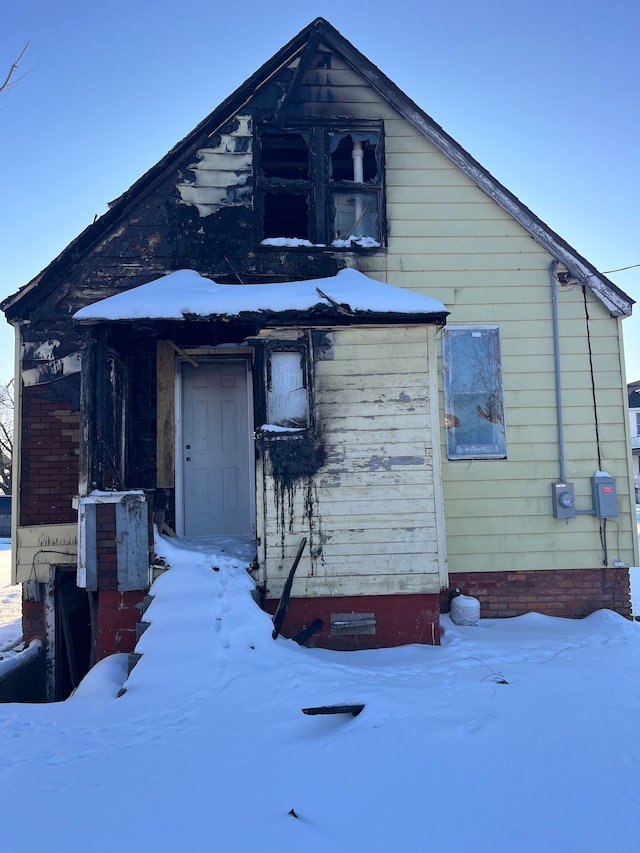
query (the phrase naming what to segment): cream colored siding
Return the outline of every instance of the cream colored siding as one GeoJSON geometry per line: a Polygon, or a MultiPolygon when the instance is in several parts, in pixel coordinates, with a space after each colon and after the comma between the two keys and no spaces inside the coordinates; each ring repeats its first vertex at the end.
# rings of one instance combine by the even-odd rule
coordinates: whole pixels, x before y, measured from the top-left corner
{"type": "Polygon", "coordinates": [[[17,583],[29,581],[48,582],[51,565],[60,564],[75,564],[77,559],[77,524],[60,524],[54,525],[23,527],[17,527],[16,551],[17,555],[17,583]]]}
{"type": "Polygon", "coordinates": [[[316,596],[412,592],[430,593],[439,591],[444,556],[439,534],[440,492],[435,479],[431,445],[434,412],[429,401],[430,378],[429,337],[435,335],[434,328],[411,327],[387,329],[334,329],[332,358],[315,364],[314,397],[317,437],[324,447],[325,463],[311,481],[298,483],[294,489],[282,488],[267,476],[264,506],[266,510],[266,539],[268,543],[266,572],[269,597],[278,596],[302,535],[308,537],[310,543],[296,576],[293,594],[316,596]]]}

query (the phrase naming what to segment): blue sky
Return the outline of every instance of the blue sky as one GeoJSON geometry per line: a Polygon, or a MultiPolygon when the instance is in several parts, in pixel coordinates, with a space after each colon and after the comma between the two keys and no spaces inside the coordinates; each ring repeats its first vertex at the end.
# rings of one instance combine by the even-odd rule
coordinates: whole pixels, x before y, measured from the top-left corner
{"type": "MultiPolygon", "coordinates": [[[[75,0],[4,0],[0,36],[0,77],[30,38],[31,45],[21,67],[29,74],[0,96],[0,299],[14,292],[47,265],[74,237],[280,47],[319,14],[328,19],[496,177],[602,272],[640,263],[639,219],[640,175],[636,162],[640,125],[639,6],[625,0],[539,0],[533,5],[506,0],[451,0],[446,4],[415,0],[354,4],[284,0],[238,5],[210,1],[112,0],[107,4],[75,0]]],[[[633,318],[624,321],[628,381],[640,379],[640,304],[633,318]]],[[[13,331],[0,319],[0,381],[13,375],[13,331]]],[[[609,276],[620,287],[640,303],[639,267],[609,276]]]]}

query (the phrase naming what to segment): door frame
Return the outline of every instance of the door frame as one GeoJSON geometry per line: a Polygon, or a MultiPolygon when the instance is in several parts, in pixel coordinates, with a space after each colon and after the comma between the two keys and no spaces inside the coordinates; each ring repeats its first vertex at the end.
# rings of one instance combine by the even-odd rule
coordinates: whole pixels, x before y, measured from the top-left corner
{"type": "MultiPolygon", "coordinates": [[[[247,354],[227,353],[218,355],[212,354],[205,357],[188,353],[189,358],[177,357],[175,361],[175,445],[174,449],[175,467],[175,513],[176,533],[180,538],[184,538],[184,462],[182,450],[183,412],[183,365],[197,361],[197,364],[229,362],[241,363],[245,365],[247,378],[247,410],[249,423],[247,453],[249,464],[249,482],[251,535],[255,538],[256,534],[256,482],[254,432],[254,406],[252,356],[247,354]]],[[[214,530],[211,535],[216,535],[214,530]]]]}

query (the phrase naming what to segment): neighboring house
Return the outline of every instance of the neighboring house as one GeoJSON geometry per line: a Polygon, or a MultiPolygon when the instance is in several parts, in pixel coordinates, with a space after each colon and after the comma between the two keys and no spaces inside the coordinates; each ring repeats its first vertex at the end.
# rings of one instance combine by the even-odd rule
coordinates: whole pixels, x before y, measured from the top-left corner
{"type": "Polygon", "coordinates": [[[52,696],[64,696],[96,657],[134,648],[140,603],[149,585],[152,554],[151,521],[179,536],[234,535],[256,538],[254,574],[263,606],[274,613],[295,557],[301,555],[282,632],[321,646],[348,649],[440,640],[440,615],[456,589],[479,597],[484,617],[512,616],[531,610],[574,618],[604,607],[630,615],[628,565],[638,564],[621,348],[621,322],[634,303],[513,196],[327,22],[319,18],[303,30],[115,202],[38,276],[1,305],[20,344],[16,454],[15,579],[24,583],[24,636],[47,639],[52,696]]]}
{"type": "Polygon", "coordinates": [[[635,486],[635,499],[636,503],[640,503],[640,381],[636,381],[627,385],[631,440],[633,471],[635,486]]]}
{"type": "Polygon", "coordinates": [[[11,535],[11,495],[0,495],[0,538],[9,538],[11,535]]]}

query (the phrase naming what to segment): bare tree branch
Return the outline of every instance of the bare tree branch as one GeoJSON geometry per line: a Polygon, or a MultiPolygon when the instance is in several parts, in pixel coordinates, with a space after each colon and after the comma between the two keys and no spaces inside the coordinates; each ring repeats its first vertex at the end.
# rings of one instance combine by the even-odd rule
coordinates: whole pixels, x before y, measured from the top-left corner
{"type": "Polygon", "coordinates": [[[28,71],[15,80],[14,77],[18,69],[20,63],[27,51],[30,45],[30,39],[24,47],[18,58],[11,66],[5,80],[0,86],[0,93],[4,91],[25,77],[29,73],[28,71]]]}
{"type": "Polygon", "coordinates": [[[6,383],[0,383],[0,494],[11,494],[12,484],[13,431],[14,423],[14,382],[12,378],[6,383]]]}

